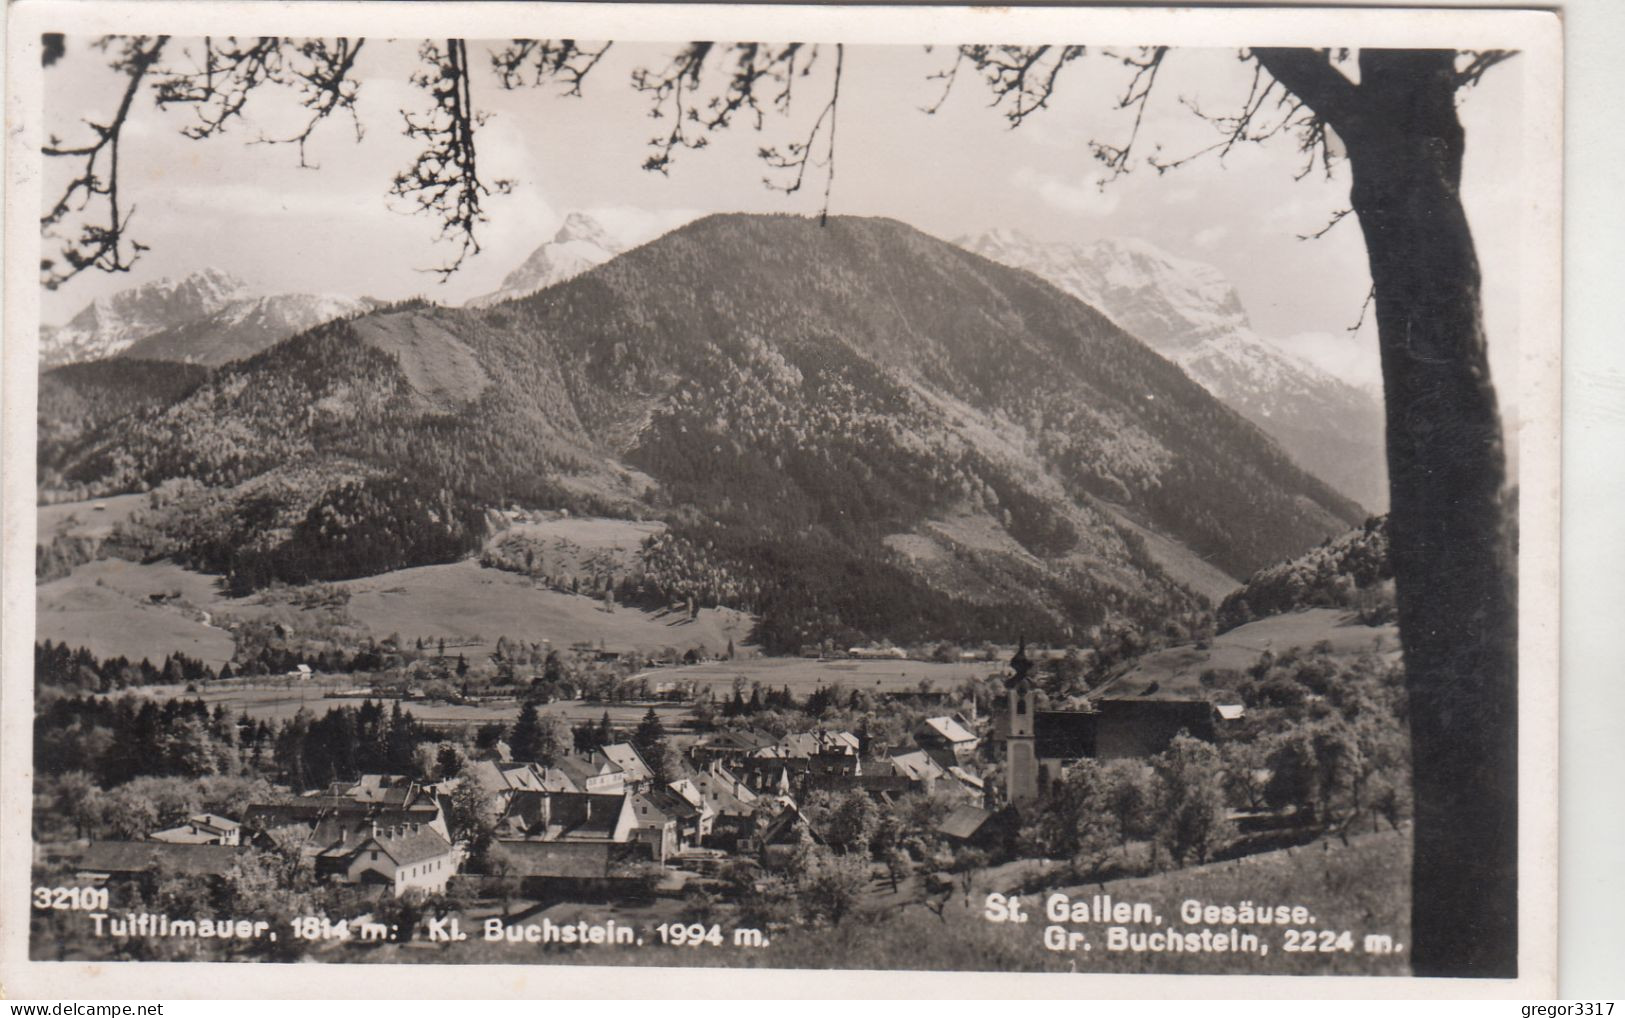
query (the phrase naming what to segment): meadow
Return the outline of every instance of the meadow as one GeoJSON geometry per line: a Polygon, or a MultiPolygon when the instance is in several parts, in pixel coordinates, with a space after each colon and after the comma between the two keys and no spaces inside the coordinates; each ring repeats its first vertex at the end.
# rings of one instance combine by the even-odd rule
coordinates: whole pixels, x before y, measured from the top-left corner
{"type": "Polygon", "coordinates": [[[1201,673],[1210,670],[1231,670],[1242,672],[1255,664],[1267,650],[1278,655],[1291,648],[1308,648],[1324,640],[1337,655],[1354,655],[1373,650],[1386,657],[1400,653],[1396,625],[1367,626],[1346,609],[1314,608],[1270,617],[1232,629],[1214,638],[1207,649],[1189,643],[1145,654],[1095,692],[1115,698],[1175,699],[1202,695],[1201,673]]]}

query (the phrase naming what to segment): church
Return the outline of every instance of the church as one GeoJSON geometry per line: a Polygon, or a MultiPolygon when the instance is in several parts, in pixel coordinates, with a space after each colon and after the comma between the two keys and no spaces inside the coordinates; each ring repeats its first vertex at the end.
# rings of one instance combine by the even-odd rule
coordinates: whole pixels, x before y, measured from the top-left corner
{"type": "Polygon", "coordinates": [[[1005,716],[996,722],[994,738],[1006,741],[1006,789],[1009,802],[1019,807],[1042,800],[1065,775],[1066,769],[1081,759],[1145,758],[1163,752],[1180,732],[1211,742],[1215,737],[1215,707],[1204,700],[1103,699],[1079,710],[1039,710],[1033,661],[1026,655],[1024,639],[1010,663],[1012,674],[1007,680],[1007,703],[1005,716]]]}

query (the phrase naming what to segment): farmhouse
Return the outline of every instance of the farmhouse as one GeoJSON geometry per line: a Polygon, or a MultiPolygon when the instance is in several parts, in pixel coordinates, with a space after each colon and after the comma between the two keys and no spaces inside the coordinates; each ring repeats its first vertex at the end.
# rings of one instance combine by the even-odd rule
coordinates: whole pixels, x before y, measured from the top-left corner
{"type": "Polygon", "coordinates": [[[189,816],[185,823],[149,834],[150,840],[175,844],[192,844],[237,846],[240,842],[241,826],[235,821],[214,814],[200,813],[189,816]]]}
{"type": "Polygon", "coordinates": [[[317,875],[351,884],[389,888],[396,898],[413,888],[430,893],[442,893],[456,868],[450,843],[436,831],[419,825],[386,827],[373,823],[353,829],[345,828],[336,842],[322,847],[312,855],[317,875]]]}
{"type": "Polygon", "coordinates": [[[628,843],[635,827],[635,820],[629,795],[623,791],[609,794],[520,791],[514,794],[497,826],[498,837],[502,839],[620,843],[628,843]]]}
{"type": "Polygon", "coordinates": [[[945,767],[968,762],[974,759],[979,742],[978,737],[968,728],[964,718],[955,715],[927,718],[913,733],[917,744],[945,767]]]}

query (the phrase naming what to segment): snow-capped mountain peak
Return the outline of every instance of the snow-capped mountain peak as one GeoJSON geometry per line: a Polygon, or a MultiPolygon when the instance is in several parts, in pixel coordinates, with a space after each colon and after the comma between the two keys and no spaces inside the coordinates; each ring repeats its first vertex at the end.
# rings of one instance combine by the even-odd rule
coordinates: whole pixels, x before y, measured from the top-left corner
{"type": "Polygon", "coordinates": [[[571,212],[551,240],[541,245],[520,265],[509,273],[496,291],[470,300],[468,306],[485,307],[527,295],[581,274],[609,260],[626,249],[600,222],[584,212],[571,212]]]}
{"type": "Polygon", "coordinates": [[[1237,291],[1220,270],[1210,264],[1179,257],[1137,238],[1100,238],[1078,243],[1040,242],[1013,230],[1003,228],[957,242],[961,247],[1005,265],[1029,271],[1092,306],[1185,370],[1193,380],[1268,433],[1302,465],[1372,509],[1386,505],[1381,407],[1371,393],[1361,390],[1290,354],[1255,333],[1237,291]]]}
{"type": "Polygon", "coordinates": [[[113,356],[140,339],[188,321],[214,313],[234,301],[252,296],[247,284],[224,270],[209,268],[178,279],[162,278],[92,301],[62,327],[41,329],[41,362],[43,367],[113,356]]]}

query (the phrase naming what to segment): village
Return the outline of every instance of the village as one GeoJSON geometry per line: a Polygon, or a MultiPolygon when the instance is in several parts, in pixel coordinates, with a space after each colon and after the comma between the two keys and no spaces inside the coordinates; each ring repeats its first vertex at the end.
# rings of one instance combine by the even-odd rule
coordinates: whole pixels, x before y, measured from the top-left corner
{"type": "MultiPolygon", "coordinates": [[[[191,720],[235,745],[242,768],[265,776],[210,799],[207,776],[202,794],[165,794],[156,773],[70,803],[69,776],[40,787],[83,837],[43,837],[36,843],[37,880],[106,888],[114,915],[230,909],[233,916],[285,921],[309,909],[327,930],[381,930],[380,917],[394,916],[387,942],[421,941],[449,916],[521,940],[558,914],[635,915],[678,923],[727,916],[761,932],[832,924],[879,908],[965,906],[973,886],[1019,885],[1026,866],[1078,876],[1185,865],[1276,845],[1268,830],[1312,824],[1312,804],[1286,794],[1240,802],[1227,775],[1241,769],[1265,774],[1261,759],[1231,752],[1248,741],[1246,708],[1222,697],[1060,696],[1070,656],[1021,645],[1007,660],[981,664],[985,676],[949,690],[901,689],[878,695],[820,688],[801,701],[788,691],[735,686],[732,697],[707,693],[669,731],[653,699],[634,729],[614,726],[608,714],[573,726],[540,695],[527,700],[512,724],[423,724],[411,718],[412,701],[331,708],[325,719],[306,711],[279,726],[192,702],[140,708],[177,729],[191,720]],[[347,764],[332,764],[316,747],[328,722],[345,731],[347,764]],[[155,804],[132,811],[120,796],[139,787],[155,804]],[[264,872],[275,886],[246,892],[264,872]]],[[[97,923],[101,951],[140,941],[97,923]]],[[[332,949],[303,941],[300,951],[332,949]]]]}

